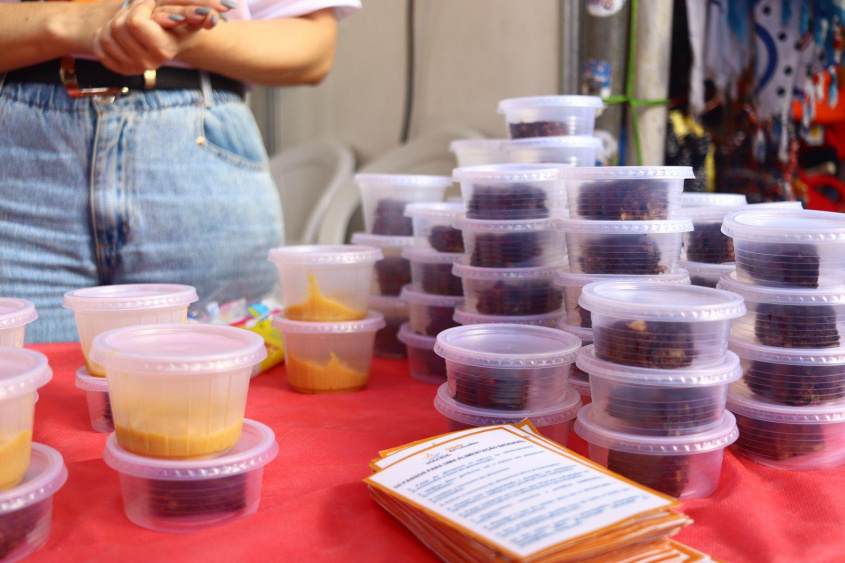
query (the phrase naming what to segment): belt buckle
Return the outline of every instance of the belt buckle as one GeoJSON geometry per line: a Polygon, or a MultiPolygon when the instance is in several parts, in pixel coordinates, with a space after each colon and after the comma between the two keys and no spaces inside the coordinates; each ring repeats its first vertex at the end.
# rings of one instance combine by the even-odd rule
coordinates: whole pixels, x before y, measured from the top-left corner
{"type": "Polygon", "coordinates": [[[72,98],[100,96],[113,98],[119,95],[127,94],[129,91],[129,87],[98,87],[84,88],[80,86],[75,66],[76,59],[70,56],[66,56],[61,58],[60,69],[60,79],[68,94],[72,98]]]}

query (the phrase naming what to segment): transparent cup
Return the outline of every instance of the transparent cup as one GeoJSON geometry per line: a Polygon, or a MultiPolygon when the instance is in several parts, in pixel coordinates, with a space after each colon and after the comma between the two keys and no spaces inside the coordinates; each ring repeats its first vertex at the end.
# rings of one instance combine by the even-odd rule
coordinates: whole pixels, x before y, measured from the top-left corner
{"type": "Polygon", "coordinates": [[[503,148],[503,144],[508,140],[504,139],[462,139],[453,141],[450,145],[449,149],[455,156],[459,167],[494,164],[506,163],[510,162],[508,151],[503,148]]]}
{"type": "Polygon", "coordinates": [[[75,386],[85,392],[91,426],[96,431],[102,433],[110,433],[114,431],[114,422],[108,390],[108,383],[105,377],[95,377],[90,375],[86,368],[82,367],[76,372],[75,386]]]}
{"type": "Polygon", "coordinates": [[[412,378],[420,382],[439,385],[446,381],[446,361],[434,352],[434,348],[437,338],[413,332],[407,323],[401,327],[398,338],[407,345],[410,374],[412,378]]]}
{"type": "Polygon", "coordinates": [[[511,139],[572,135],[593,136],[597,112],[605,106],[601,98],[592,96],[562,95],[558,96],[523,97],[500,100],[497,112],[504,114],[511,139]]]}
{"type": "Polygon", "coordinates": [[[430,248],[443,253],[464,253],[463,239],[460,230],[453,227],[454,222],[465,214],[464,204],[451,202],[443,203],[436,203],[419,203],[409,204],[405,210],[405,215],[412,219],[416,246],[423,248],[430,248]]]}
{"type": "Polygon", "coordinates": [[[502,164],[456,168],[453,172],[453,179],[460,183],[462,196],[466,209],[466,216],[471,219],[492,220],[521,220],[566,217],[566,206],[565,185],[560,172],[562,165],[552,164],[502,164]]]}
{"type": "Polygon", "coordinates": [[[401,326],[409,320],[408,303],[402,297],[370,296],[370,303],[371,309],[380,313],[384,316],[385,322],[384,328],[378,330],[375,337],[374,354],[377,357],[392,359],[403,359],[407,357],[407,350],[405,344],[398,339],[398,333],[401,326]]]}
{"type": "Polygon", "coordinates": [[[453,265],[464,257],[461,253],[441,253],[431,249],[421,248],[406,248],[402,255],[410,261],[411,269],[411,278],[414,289],[430,294],[459,297],[463,295],[463,287],[460,279],[453,274],[453,265]]]}
{"type": "Polygon", "coordinates": [[[462,231],[464,244],[470,265],[487,268],[514,268],[556,266],[563,264],[566,259],[566,249],[563,233],[557,231],[555,219],[493,221],[489,220],[458,219],[454,226],[462,231]]]}
{"type": "Polygon", "coordinates": [[[365,225],[366,231],[371,234],[395,236],[413,236],[411,219],[405,216],[405,209],[408,204],[422,202],[438,202],[442,201],[448,188],[452,186],[452,179],[443,176],[385,174],[356,174],[355,181],[361,191],[365,225]]]}
{"type": "Polygon", "coordinates": [[[462,305],[455,308],[454,319],[458,325],[493,324],[507,323],[512,324],[520,324],[553,328],[557,327],[559,322],[564,318],[565,312],[559,310],[551,313],[532,315],[516,315],[512,316],[500,315],[488,315],[467,311],[462,305]]]}
{"type": "Polygon", "coordinates": [[[25,334],[26,325],[37,319],[38,317],[35,307],[31,302],[21,299],[0,298],[0,346],[16,347],[20,348],[24,346],[25,334]]]}
{"type": "Polygon", "coordinates": [[[524,268],[480,268],[468,265],[464,260],[455,264],[453,271],[462,281],[465,298],[464,308],[467,312],[499,316],[529,316],[555,313],[560,310],[563,304],[562,291],[553,284],[556,267],[524,268]]]}
{"type": "Polygon", "coordinates": [[[454,319],[455,309],[464,302],[463,296],[453,296],[430,294],[415,290],[412,286],[406,286],[401,294],[408,304],[409,310],[409,324],[411,331],[420,334],[434,337],[441,332],[459,324],[454,319]]]}
{"type": "Polygon", "coordinates": [[[373,281],[370,291],[371,295],[397,297],[400,293],[403,286],[411,281],[411,269],[409,260],[402,256],[403,250],[414,245],[416,240],[414,237],[395,237],[369,234],[365,233],[355,233],[352,238],[352,244],[375,247],[381,250],[383,257],[375,263],[373,281]]]}
{"type": "Polygon", "coordinates": [[[721,264],[715,264],[701,263],[684,260],[680,260],[680,265],[681,269],[686,270],[689,274],[691,284],[696,286],[716,288],[721,276],[726,273],[730,273],[735,271],[735,263],[721,264]]]}
{"type": "Polygon", "coordinates": [[[597,153],[604,147],[600,138],[589,136],[570,135],[566,136],[523,138],[504,142],[503,147],[508,153],[509,160],[513,163],[556,163],[579,167],[591,167],[596,165],[597,153]]]}

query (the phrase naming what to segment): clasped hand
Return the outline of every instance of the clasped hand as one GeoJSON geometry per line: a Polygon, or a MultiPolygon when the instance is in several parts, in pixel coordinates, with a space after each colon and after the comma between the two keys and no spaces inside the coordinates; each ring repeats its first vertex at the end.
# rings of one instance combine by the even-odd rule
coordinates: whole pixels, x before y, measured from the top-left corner
{"type": "Polygon", "coordinates": [[[93,53],[103,65],[115,72],[126,75],[137,75],[149,70],[154,70],[175,59],[194,42],[198,34],[213,28],[221,21],[226,21],[225,12],[238,6],[234,0],[141,0],[119,10],[105,25],[95,32],[93,39],[93,53]]]}

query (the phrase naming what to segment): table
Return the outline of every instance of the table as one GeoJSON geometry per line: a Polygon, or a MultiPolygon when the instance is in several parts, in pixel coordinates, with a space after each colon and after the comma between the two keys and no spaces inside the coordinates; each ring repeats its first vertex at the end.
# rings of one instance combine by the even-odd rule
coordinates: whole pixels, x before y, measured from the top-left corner
{"type": "MultiPolygon", "coordinates": [[[[74,386],[75,370],[83,364],[79,344],[31,345],[48,356],[54,371],[53,381],[41,389],[36,410],[34,440],[59,449],[69,470],[69,481],[55,496],[53,527],[48,543],[26,561],[34,562],[81,561],[135,562],[170,561],[344,561],[437,561],[430,551],[371,500],[362,479],[370,473],[367,463],[382,450],[448,431],[444,418],[431,406],[436,388],[410,379],[406,361],[374,359],[370,386],[362,392],[342,395],[302,395],[287,389],[282,366],[253,378],[245,416],[273,427],[281,452],[266,468],[261,503],[258,513],[230,524],[185,535],[154,532],[135,526],[124,516],[117,474],[101,461],[106,435],[95,433],[90,426],[83,392],[74,386]]],[[[683,508],[696,522],[676,536],[679,541],[730,562],[832,562],[845,560],[845,469],[798,473],[774,470],[727,453],[718,491],[707,499],[686,501],[683,508]]],[[[582,455],[587,450],[580,438],[573,437],[569,445],[582,455]]]]}

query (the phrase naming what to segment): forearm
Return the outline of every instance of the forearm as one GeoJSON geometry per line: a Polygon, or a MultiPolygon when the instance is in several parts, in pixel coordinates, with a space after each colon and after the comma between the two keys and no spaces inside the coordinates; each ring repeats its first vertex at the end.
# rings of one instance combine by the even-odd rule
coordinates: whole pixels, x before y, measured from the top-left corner
{"type": "Polygon", "coordinates": [[[92,3],[51,2],[0,3],[0,73],[57,58],[70,53],[90,53],[93,32],[117,10],[120,0],[104,0],[92,3]]]}
{"type": "Polygon", "coordinates": [[[220,25],[212,30],[200,32],[191,44],[177,59],[193,66],[252,83],[273,86],[319,83],[329,71],[333,61],[336,38],[336,23],[332,10],[323,10],[304,17],[261,21],[234,21],[220,25]]]}

